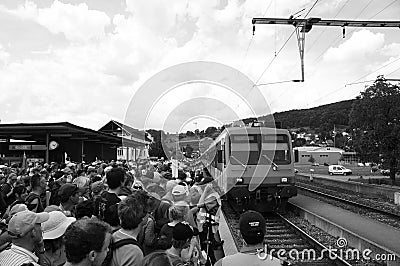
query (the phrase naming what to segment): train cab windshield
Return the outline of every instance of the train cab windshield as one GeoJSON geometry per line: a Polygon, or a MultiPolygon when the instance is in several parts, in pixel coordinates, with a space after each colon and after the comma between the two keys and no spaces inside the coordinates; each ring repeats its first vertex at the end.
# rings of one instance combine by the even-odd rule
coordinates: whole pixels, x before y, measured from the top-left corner
{"type": "Polygon", "coordinates": [[[266,165],[271,164],[271,161],[278,165],[291,164],[289,139],[287,135],[281,134],[270,134],[266,135],[256,134],[250,134],[246,135],[230,135],[231,163],[235,165],[255,165],[259,164],[266,165]]]}

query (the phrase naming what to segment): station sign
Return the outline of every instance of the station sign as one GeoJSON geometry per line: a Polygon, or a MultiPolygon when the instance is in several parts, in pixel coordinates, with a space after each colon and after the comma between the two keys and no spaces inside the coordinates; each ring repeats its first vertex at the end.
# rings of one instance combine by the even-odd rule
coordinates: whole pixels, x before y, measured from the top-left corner
{"type": "Polygon", "coordinates": [[[35,150],[46,150],[46,145],[33,145],[20,144],[16,145],[9,145],[9,150],[11,151],[22,150],[20,151],[35,150]]]}

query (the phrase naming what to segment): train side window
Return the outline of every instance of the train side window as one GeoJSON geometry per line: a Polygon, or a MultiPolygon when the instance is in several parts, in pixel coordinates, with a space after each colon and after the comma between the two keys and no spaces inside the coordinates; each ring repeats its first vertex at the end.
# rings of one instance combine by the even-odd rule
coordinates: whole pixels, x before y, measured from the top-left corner
{"type": "Polygon", "coordinates": [[[222,150],[218,150],[218,161],[216,162],[220,163],[223,163],[223,151],[222,150]]]}

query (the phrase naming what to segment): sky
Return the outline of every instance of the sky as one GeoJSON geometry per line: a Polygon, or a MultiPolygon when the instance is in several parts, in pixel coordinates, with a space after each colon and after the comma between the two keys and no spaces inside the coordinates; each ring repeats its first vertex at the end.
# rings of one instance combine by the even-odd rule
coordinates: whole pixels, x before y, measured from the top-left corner
{"type": "Polygon", "coordinates": [[[346,28],[344,39],[341,27],[325,27],[315,26],[306,34],[304,58],[305,79],[303,83],[285,82],[301,78],[301,65],[294,27],[290,25],[257,25],[253,37],[251,20],[255,17],[286,18],[294,14],[325,19],[370,20],[400,20],[400,1],[386,0],[246,0],[175,0],[171,1],[161,0],[1,0],[0,6],[0,123],[66,122],[97,130],[113,119],[140,129],[156,128],[174,132],[217,126],[241,118],[295,109],[303,109],[354,98],[371,82],[346,85],[351,83],[374,80],[379,74],[389,78],[400,78],[400,28],[346,28]],[[205,64],[195,62],[211,62],[205,64]]]}

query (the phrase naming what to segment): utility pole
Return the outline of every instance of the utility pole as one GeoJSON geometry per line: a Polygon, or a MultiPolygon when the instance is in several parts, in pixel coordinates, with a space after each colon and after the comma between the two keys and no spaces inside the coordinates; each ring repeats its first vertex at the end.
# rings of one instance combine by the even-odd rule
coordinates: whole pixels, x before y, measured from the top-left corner
{"type": "Polygon", "coordinates": [[[333,130],[334,137],[333,135],[334,139],[334,148],[336,148],[336,136],[335,123],[334,125],[334,132],[333,130]]]}
{"type": "Polygon", "coordinates": [[[272,24],[291,25],[295,27],[300,57],[301,63],[301,80],[291,80],[294,82],[304,82],[304,56],[305,38],[305,34],[311,30],[313,26],[331,26],[342,27],[343,31],[343,38],[345,38],[345,33],[346,27],[395,27],[400,28],[400,21],[367,21],[345,20],[324,20],[320,18],[315,18],[315,17],[304,19],[294,18],[291,15],[288,19],[284,18],[252,18],[253,30],[253,36],[255,33],[255,24],[272,24]]]}

